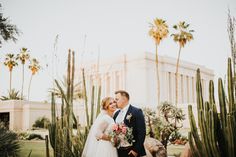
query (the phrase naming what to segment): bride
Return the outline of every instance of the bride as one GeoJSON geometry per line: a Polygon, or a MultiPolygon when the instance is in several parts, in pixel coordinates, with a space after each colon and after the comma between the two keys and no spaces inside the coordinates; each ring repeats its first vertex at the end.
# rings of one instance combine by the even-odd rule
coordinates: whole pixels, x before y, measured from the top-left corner
{"type": "Polygon", "coordinates": [[[111,143],[108,136],[108,132],[110,131],[113,124],[115,124],[115,123],[112,117],[114,112],[116,109],[116,103],[112,97],[105,97],[102,101],[101,105],[102,109],[101,112],[93,124],[88,135],[84,149],[82,155],[82,157],[117,157],[117,150],[111,143]]]}

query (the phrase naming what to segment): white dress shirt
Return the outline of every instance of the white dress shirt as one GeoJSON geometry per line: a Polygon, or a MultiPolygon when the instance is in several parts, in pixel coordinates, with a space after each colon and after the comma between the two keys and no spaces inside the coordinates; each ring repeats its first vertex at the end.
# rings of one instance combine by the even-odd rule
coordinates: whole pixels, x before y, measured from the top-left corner
{"type": "Polygon", "coordinates": [[[123,123],[124,121],[124,119],[129,107],[130,107],[130,104],[129,104],[122,109],[120,111],[116,119],[116,123],[123,123]]]}

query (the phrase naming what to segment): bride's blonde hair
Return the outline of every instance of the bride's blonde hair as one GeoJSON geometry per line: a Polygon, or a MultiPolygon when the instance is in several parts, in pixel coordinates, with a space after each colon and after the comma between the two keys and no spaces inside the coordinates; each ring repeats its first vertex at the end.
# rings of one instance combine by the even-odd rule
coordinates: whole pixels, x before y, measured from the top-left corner
{"type": "Polygon", "coordinates": [[[109,106],[110,100],[114,99],[111,97],[106,97],[102,99],[101,105],[101,109],[106,110],[107,110],[108,106],[109,106]]]}

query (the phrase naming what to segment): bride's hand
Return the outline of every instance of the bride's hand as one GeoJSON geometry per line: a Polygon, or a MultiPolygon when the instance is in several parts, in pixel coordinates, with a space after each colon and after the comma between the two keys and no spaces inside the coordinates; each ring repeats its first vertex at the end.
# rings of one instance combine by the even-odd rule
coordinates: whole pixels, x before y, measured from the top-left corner
{"type": "Polygon", "coordinates": [[[110,141],[111,139],[108,135],[104,134],[103,133],[99,139],[105,140],[106,141],[110,141]]]}

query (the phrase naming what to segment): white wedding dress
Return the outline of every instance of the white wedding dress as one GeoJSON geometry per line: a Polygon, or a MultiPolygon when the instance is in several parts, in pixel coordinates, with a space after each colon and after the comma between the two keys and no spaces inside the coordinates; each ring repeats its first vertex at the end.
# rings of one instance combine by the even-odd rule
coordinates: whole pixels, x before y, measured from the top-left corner
{"type": "Polygon", "coordinates": [[[109,116],[106,112],[107,111],[102,111],[93,124],[93,125],[90,130],[82,155],[82,157],[118,157],[117,151],[115,147],[112,145],[110,141],[100,140],[96,140],[103,134],[108,134],[108,133],[111,129],[113,124],[115,123],[112,117],[109,116]]]}

